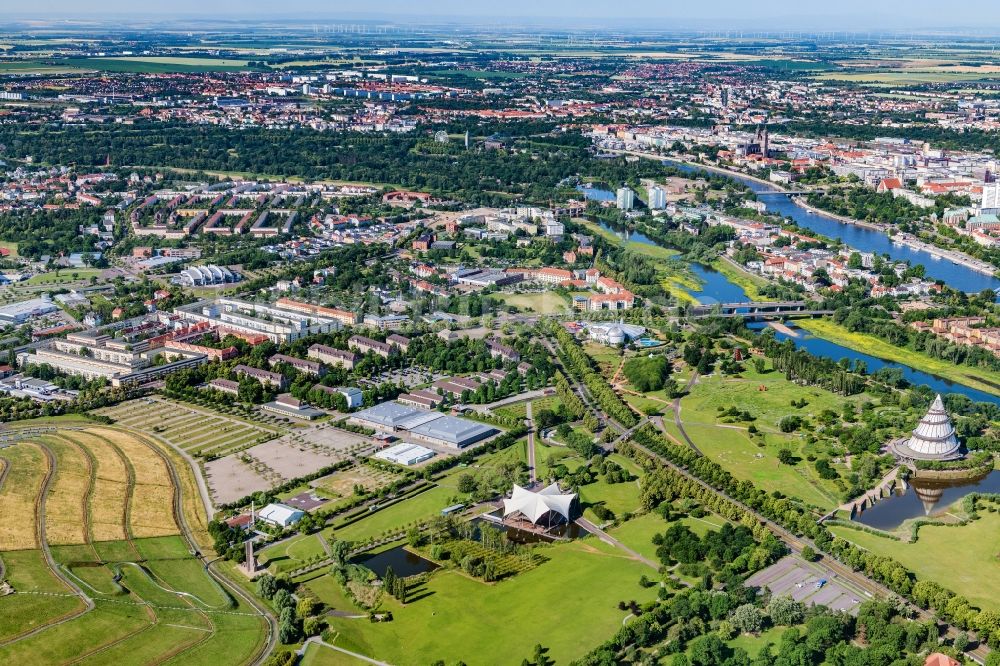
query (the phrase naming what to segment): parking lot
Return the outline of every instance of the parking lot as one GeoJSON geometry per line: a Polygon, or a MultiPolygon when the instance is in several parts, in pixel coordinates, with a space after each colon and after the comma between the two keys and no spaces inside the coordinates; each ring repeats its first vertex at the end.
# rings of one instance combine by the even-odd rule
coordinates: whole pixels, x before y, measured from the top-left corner
{"type": "Polygon", "coordinates": [[[428,384],[445,376],[444,374],[427,370],[423,368],[405,368],[398,370],[386,371],[368,379],[362,379],[359,383],[364,384],[375,385],[387,382],[394,384],[402,382],[404,386],[411,388],[419,385],[428,384]]]}
{"type": "Polygon", "coordinates": [[[823,605],[835,610],[844,610],[855,616],[861,603],[869,598],[868,594],[856,588],[848,582],[838,577],[821,563],[806,562],[797,556],[788,556],[771,566],[753,575],[746,582],[746,586],[767,588],[773,596],[785,596],[807,605],[823,605]]]}

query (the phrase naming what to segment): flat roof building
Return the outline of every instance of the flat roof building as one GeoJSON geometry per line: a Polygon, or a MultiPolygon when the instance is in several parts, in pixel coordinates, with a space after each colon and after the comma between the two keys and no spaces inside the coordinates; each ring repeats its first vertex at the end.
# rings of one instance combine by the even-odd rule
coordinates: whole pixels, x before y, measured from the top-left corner
{"type": "Polygon", "coordinates": [[[434,457],[435,453],[431,450],[419,445],[405,443],[401,443],[375,453],[375,457],[401,465],[407,466],[414,465],[434,457]]]}
{"type": "Polygon", "coordinates": [[[257,517],[282,528],[287,527],[299,521],[305,515],[303,511],[278,503],[274,503],[267,505],[257,512],[257,517]]]}
{"type": "Polygon", "coordinates": [[[351,422],[383,432],[406,432],[413,438],[433,444],[455,448],[463,448],[487,438],[499,432],[495,427],[466,419],[446,415],[439,412],[401,404],[397,402],[385,402],[354,414],[351,418],[351,422]]]}

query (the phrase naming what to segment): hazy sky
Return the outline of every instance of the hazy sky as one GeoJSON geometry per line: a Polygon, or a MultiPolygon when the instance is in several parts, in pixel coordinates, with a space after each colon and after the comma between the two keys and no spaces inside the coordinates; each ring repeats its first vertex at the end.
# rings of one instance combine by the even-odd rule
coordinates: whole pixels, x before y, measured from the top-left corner
{"type": "Polygon", "coordinates": [[[794,28],[817,30],[874,30],[900,28],[938,28],[963,26],[975,29],[1000,27],[1000,9],[998,0],[908,0],[904,2],[873,2],[869,0],[710,0],[706,3],[687,0],[505,0],[501,2],[478,0],[273,0],[121,0],[33,0],[29,3],[0,0],[0,6],[9,3],[9,14],[53,18],[116,14],[155,14],[161,17],[199,14],[230,18],[287,17],[299,19],[308,15],[328,19],[412,17],[438,21],[449,18],[464,21],[479,19],[509,22],[556,19],[570,25],[582,22],[592,24],[598,19],[656,27],[687,26],[726,28],[743,25],[759,27],[794,28]]]}

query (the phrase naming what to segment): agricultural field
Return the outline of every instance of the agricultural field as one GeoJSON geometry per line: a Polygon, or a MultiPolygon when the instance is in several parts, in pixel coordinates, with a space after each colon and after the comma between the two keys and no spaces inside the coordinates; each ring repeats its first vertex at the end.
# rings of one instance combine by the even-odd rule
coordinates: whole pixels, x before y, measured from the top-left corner
{"type": "MultiPolygon", "coordinates": [[[[64,419],[49,431],[36,432],[0,450],[4,473],[0,496],[0,512],[5,517],[0,530],[0,577],[12,587],[14,593],[0,597],[0,663],[175,664],[242,664],[251,662],[265,644],[266,623],[254,608],[234,596],[206,572],[202,561],[194,557],[177,518],[205,512],[196,493],[192,493],[192,469],[171,457],[166,447],[124,430],[64,419]],[[58,631],[47,627],[60,621],[58,631]]],[[[194,523],[197,530],[205,524],[204,517],[194,523]]]]}
{"type": "Polygon", "coordinates": [[[246,60],[213,58],[183,57],[138,57],[114,57],[70,58],[53,61],[54,65],[66,65],[73,68],[87,69],[111,72],[136,73],[194,73],[244,71],[248,69],[246,60]]]}

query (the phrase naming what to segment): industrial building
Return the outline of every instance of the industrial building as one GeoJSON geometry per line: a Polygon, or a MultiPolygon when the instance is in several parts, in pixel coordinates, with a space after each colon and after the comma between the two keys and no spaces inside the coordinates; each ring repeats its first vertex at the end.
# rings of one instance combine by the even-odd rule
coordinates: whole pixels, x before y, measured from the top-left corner
{"type": "Polygon", "coordinates": [[[407,466],[415,465],[434,457],[435,453],[431,450],[419,445],[405,443],[401,443],[375,453],[375,457],[397,464],[407,466]]]}
{"type": "Polygon", "coordinates": [[[487,438],[499,432],[495,427],[466,419],[446,415],[442,413],[405,405],[395,402],[386,402],[352,415],[350,422],[386,433],[407,433],[411,438],[437,445],[461,449],[487,438]]]}
{"type": "Polygon", "coordinates": [[[10,304],[0,308],[0,323],[7,324],[22,324],[30,319],[57,311],[60,309],[47,298],[37,298],[10,304]]]}

